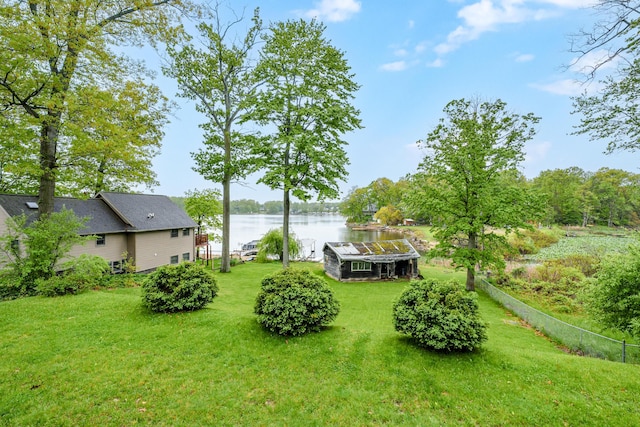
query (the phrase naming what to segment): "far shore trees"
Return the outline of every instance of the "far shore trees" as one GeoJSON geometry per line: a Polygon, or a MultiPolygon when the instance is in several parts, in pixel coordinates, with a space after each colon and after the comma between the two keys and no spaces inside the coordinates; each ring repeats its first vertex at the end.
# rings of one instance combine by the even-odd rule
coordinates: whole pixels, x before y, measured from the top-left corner
{"type": "Polygon", "coordinates": [[[265,41],[256,70],[258,80],[265,83],[258,96],[256,122],[273,130],[255,150],[265,174],[258,180],[272,189],[282,189],[284,210],[283,217],[283,267],[289,267],[289,220],[291,196],[307,202],[315,193],[319,200],[336,198],[340,192],[336,181],[345,179],[347,175],[346,167],[349,163],[344,147],[347,143],[341,138],[344,133],[360,128],[359,112],[349,103],[360,86],[355,82],[343,53],[331,45],[324,37],[324,26],[314,20],[310,21],[298,20],[272,24],[269,31],[264,37],[265,41]]]}
{"type": "Polygon", "coordinates": [[[515,184],[514,174],[518,174],[517,166],[524,160],[523,144],[535,135],[534,125],[540,120],[531,113],[522,116],[506,111],[506,104],[499,99],[493,102],[461,99],[452,101],[444,108],[445,116],[420,144],[427,153],[412,181],[413,190],[407,193],[406,203],[412,210],[431,218],[435,237],[438,241],[437,246],[429,252],[431,256],[441,256],[451,258],[455,266],[465,268],[467,272],[466,289],[475,290],[475,266],[504,268],[503,250],[507,247],[506,235],[495,232],[498,228],[509,232],[528,226],[527,221],[535,218],[541,208],[533,196],[515,184]]]}
{"type": "MultiPolygon", "coordinates": [[[[38,194],[39,216],[52,214],[56,183],[59,178],[60,156],[64,144],[72,143],[75,137],[68,125],[70,114],[83,106],[102,102],[95,97],[103,92],[85,90],[92,87],[105,88],[103,83],[110,81],[136,81],[130,76],[143,74],[141,66],[116,53],[112,47],[128,44],[141,45],[146,40],[154,45],[168,41],[181,34],[180,18],[192,5],[189,0],[121,1],[78,0],[74,1],[62,0],[35,1],[1,0],[0,5],[0,104],[3,108],[3,119],[19,120],[21,127],[37,128],[38,150],[38,194]]],[[[93,114],[102,114],[101,108],[93,108],[93,114]]],[[[145,93],[146,88],[138,87],[139,92],[145,93]]],[[[88,114],[92,109],[85,109],[82,114],[88,114]]],[[[102,128],[101,132],[104,136],[106,129],[102,128]]]]}
{"type": "Polygon", "coordinates": [[[205,115],[208,121],[200,126],[205,132],[204,147],[192,155],[196,163],[195,170],[208,180],[222,184],[223,196],[221,272],[230,272],[230,187],[232,182],[242,179],[255,170],[256,162],[250,158],[251,144],[256,141],[255,136],[240,131],[241,124],[252,120],[252,112],[255,108],[255,92],[260,83],[254,79],[250,55],[256,44],[263,25],[259,17],[259,9],[255,9],[252,24],[241,42],[231,40],[235,35],[231,30],[242,21],[241,17],[228,24],[223,23],[219,9],[216,5],[213,24],[201,23],[197,26],[202,38],[202,47],[191,44],[168,47],[172,62],[163,68],[165,74],[175,78],[180,89],[180,96],[196,101],[196,110],[205,115]]]}

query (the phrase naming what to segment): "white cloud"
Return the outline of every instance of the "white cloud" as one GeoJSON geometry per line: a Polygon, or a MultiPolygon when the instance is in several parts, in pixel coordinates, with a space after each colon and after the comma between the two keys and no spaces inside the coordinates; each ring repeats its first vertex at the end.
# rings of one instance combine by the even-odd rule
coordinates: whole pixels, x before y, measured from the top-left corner
{"type": "Polygon", "coordinates": [[[411,29],[413,29],[415,25],[415,21],[413,20],[409,20],[408,24],[408,28],[411,29]]]}
{"type": "Polygon", "coordinates": [[[524,163],[529,164],[541,162],[546,158],[547,154],[551,148],[552,144],[546,140],[542,142],[531,142],[525,145],[525,159],[524,163]]]}
{"type": "Polygon", "coordinates": [[[439,68],[444,66],[444,61],[440,58],[438,58],[433,61],[428,63],[427,62],[427,67],[434,68],[439,68]]]}
{"type": "Polygon", "coordinates": [[[423,41],[417,44],[414,49],[417,54],[421,53],[425,51],[428,45],[428,43],[423,41]]]}
{"type": "Polygon", "coordinates": [[[576,73],[583,74],[590,74],[597,66],[600,71],[609,70],[616,68],[619,62],[620,58],[617,57],[612,60],[608,61],[609,55],[606,50],[597,50],[576,58],[571,63],[570,70],[576,73]]]}
{"type": "Polygon", "coordinates": [[[597,0],[539,0],[540,2],[545,3],[564,8],[573,9],[593,7],[600,2],[597,0]]]}
{"type": "Polygon", "coordinates": [[[353,0],[322,0],[319,2],[315,3],[316,8],[310,10],[305,13],[306,16],[310,18],[317,18],[321,20],[325,20],[331,22],[341,22],[349,19],[361,10],[361,2],[353,0]]]}
{"type": "Polygon", "coordinates": [[[389,71],[393,72],[402,71],[406,69],[408,65],[405,61],[397,61],[395,62],[388,63],[381,65],[380,69],[384,71],[389,71]]]}
{"type": "Polygon", "coordinates": [[[402,57],[407,55],[408,53],[406,49],[401,48],[394,51],[394,55],[402,57]]]}
{"type": "Polygon", "coordinates": [[[465,43],[478,39],[484,33],[499,30],[502,25],[547,19],[557,15],[560,9],[573,9],[581,7],[587,7],[598,0],[479,0],[474,3],[463,6],[457,13],[458,18],[462,20],[462,24],[449,33],[445,42],[438,44],[435,48],[435,52],[441,55],[454,51],[465,43]]]}
{"type": "Polygon", "coordinates": [[[557,95],[572,96],[578,96],[586,91],[589,94],[595,93],[599,90],[600,84],[595,82],[591,82],[587,84],[575,79],[562,79],[549,83],[544,84],[534,83],[529,85],[536,89],[557,95]]]}
{"type": "Polygon", "coordinates": [[[519,54],[515,57],[515,61],[518,62],[529,62],[533,60],[535,58],[533,54],[519,54]]]}

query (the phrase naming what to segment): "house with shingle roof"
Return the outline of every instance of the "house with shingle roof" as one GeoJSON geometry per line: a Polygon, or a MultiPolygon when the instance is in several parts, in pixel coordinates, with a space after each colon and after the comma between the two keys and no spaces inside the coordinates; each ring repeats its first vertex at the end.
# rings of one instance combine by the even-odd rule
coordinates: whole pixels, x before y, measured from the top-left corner
{"type": "MultiPolygon", "coordinates": [[[[99,255],[109,262],[114,272],[120,271],[125,258],[133,260],[137,272],[150,271],[163,265],[193,260],[195,253],[195,231],[197,224],[177,205],[166,196],[109,192],[101,192],[93,198],[84,200],[75,198],[57,197],[54,201],[54,211],[60,211],[63,207],[73,211],[76,216],[87,219],[85,227],[79,234],[96,236],[96,239],[74,246],[68,256],[72,257],[85,254],[99,255]]],[[[38,217],[37,196],[0,194],[0,234],[5,234],[7,218],[25,214],[30,222],[38,217]]]]}
{"type": "Polygon", "coordinates": [[[324,260],[324,267],[326,274],[337,280],[344,281],[364,281],[394,279],[399,277],[412,278],[417,278],[419,274],[418,263],[420,255],[414,247],[405,238],[396,240],[387,240],[372,242],[326,242],[323,248],[324,260]]]}

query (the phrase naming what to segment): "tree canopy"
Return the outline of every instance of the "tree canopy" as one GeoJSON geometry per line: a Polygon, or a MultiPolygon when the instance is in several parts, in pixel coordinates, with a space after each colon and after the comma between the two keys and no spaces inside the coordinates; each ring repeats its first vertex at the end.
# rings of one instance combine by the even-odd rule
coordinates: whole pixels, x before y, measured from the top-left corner
{"type": "Polygon", "coordinates": [[[273,128],[273,132],[265,136],[264,143],[257,146],[256,153],[261,159],[264,172],[259,181],[274,189],[283,190],[284,217],[283,222],[284,244],[284,267],[288,266],[288,246],[290,199],[292,195],[303,201],[307,201],[315,194],[319,200],[338,197],[339,191],[337,181],[345,179],[349,162],[344,147],[347,142],[341,138],[344,133],[360,128],[359,112],[349,103],[359,86],[354,79],[343,53],[331,45],[323,36],[325,27],[316,21],[299,20],[274,23],[263,37],[265,41],[256,70],[257,79],[263,83],[256,105],[256,120],[259,124],[273,128]]]}
{"type": "MultiPolygon", "coordinates": [[[[141,81],[131,77],[143,75],[143,67],[114,52],[113,47],[128,44],[141,45],[145,40],[154,45],[173,39],[181,33],[180,18],[190,5],[188,0],[126,0],[115,2],[106,2],[98,0],[56,0],[38,1],[0,0],[0,41],[3,47],[0,51],[0,105],[4,106],[3,120],[17,121],[24,137],[25,129],[32,129],[32,136],[37,138],[35,144],[26,143],[26,147],[36,146],[37,172],[40,215],[53,212],[53,203],[57,181],[63,177],[60,172],[62,158],[69,148],[87,141],[80,135],[94,132],[108,139],[114,127],[134,118],[127,116],[113,117],[114,111],[104,117],[98,117],[103,111],[93,106],[116,103],[116,99],[109,99],[105,91],[111,91],[108,82],[128,81],[137,84],[141,81]],[[88,129],[79,126],[89,117],[88,129]]],[[[142,125],[141,136],[134,132],[138,127],[133,124],[125,127],[131,132],[127,136],[157,143],[158,132],[142,125]]],[[[138,88],[140,98],[155,92],[148,86],[138,88]]],[[[134,107],[148,106],[155,101],[151,98],[135,102],[134,107]]],[[[162,122],[152,121],[151,126],[161,126],[162,122]]],[[[64,166],[74,167],[73,161],[64,166]]],[[[96,164],[102,161],[99,154],[96,164]]],[[[141,165],[131,164],[130,169],[141,165]]]]}
{"type": "Polygon", "coordinates": [[[540,119],[532,114],[520,115],[508,112],[504,101],[485,102],[461,99],[452,101],[444,108],[445,116],[420,144],[427,151],[417,174],[412,178],[413,190],[407,196],[406,202],[413,210],[431,218],[439,244],[430,252],[431,256],[451,257],[454,264],[467,270],[467,290],[474,290],[475,266],[502,268],[504,263],[502,250],[506,245],[505,235],[495,232],[496,228],[512,230],[527,226],[527,220],[534,218],[540,209],[531,195],[513,184],[512,174],[517,173],[517,165],[524,160],[523,146],[535,133],[534,126],[540,119]]]}
{"type": "Polygon", "coordinates": [[[640,111],[640,60],[638,56],[640,39],[637,29],[640,22],[640,3],[636,1],[620,0],[600,0],[595,7],[601,19],[590,29],[581,31],[573,37],[572,51],[579,53],[581,59],[589,56],[601,58],[585,70],[590,79],[596,78],[597,73],[605,64],[616,63],[615,71],[600,80],[601,87],[596,94],[590,94],[585,91],[582,95],[573,98],[574,113],[579,113],[582,117],[573,134],[588,134],[592,141],[603,141],[607,143],[606,153],[611,153],[617,150],[627,150],[634,151],[640,149],[640,135],[638,119],[640,111]]]}
{"type": "Polygon", "coordinates": [[[232,182],[245,178],[255,167],[256,163],[251,156],[251,145],[257,141],[253,135],[240,132],[240,125],[252,119],[251,115],[255,107],[253,102],[259,82],[255,80],[250,55],[256,44],[262,27],[258,8],[254,13],[251,26],[240,43],[235,39],[232,30],[243,18],[238,19],[226,25],[222,21],[220,10],[215,6],[213,26],[203,22],[196,26],[203,41],[201,47],[191,43],[180,46],[171,46],[167,49],[172,61],[162,69],[167,74],[177,80],[180,91],[178,95],[195,101],[197,110],[208,119],[200,125],[205,132],[204,147],[192,154],[196,164],[194,169],[208,180],[222,184],[223,192],[222,209],[222,253],[221,272],[230,272],[230,186],[232,182]]]}

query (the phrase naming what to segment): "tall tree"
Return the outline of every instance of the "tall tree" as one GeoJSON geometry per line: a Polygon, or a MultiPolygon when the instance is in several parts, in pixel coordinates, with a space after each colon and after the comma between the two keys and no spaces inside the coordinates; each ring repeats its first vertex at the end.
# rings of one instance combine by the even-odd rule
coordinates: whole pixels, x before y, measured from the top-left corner
{"type": "Polygon", "coordinates": [[[171,57],[171,63],[163,68],[164,72],[177,80],[180,90],[179,96],[196,101],[196,109],[209,120],[201,126],[205,131],[204,148],[192,154],[196,164],[195,170],[211,181],[221,183],[223,188],[222,251],[221,272],[230,272],[230,187],[232,182],[245,178],[254,168],[255,163],[250,156],[250,145],[256,141],[254,136],[240,132],[240,124],[251,120],[255,92],[259,84],[254,78],[250,55],[255,47],[262,28],[262,23],[259,17],[259,9],[255,9],[252,24],[240,43],[231,30],[243,20],[239,18],[228,24],[223,23],[217,5],[213,25],[202,23],[197,26],[204,44],[201,48],[191,44],[169,47],[168,52],[171,57]]]}
{"type": "Polygon", "coordinates": [[[58,151],[61,140],[65,138],[63,126],[69,111],[70,94],[90,83],[100,86],[101,80],[109,76],[104,73],[120,69],[120,77],[131,71],[132,67],[122,67],[124,62],[109,48],[127,43],[140,45],[147,35],[151,43],[164,42],[176,36],[180,27],[175,25],[181,16],[180,7],[190,0],[127,0],[106,2],[99,0],[28,0],[0,0],[0,41],[3,47],[0,51],[0,103],[7,109],[18,109],[36,121],[39,128],[39,215],[47,215],[52,212],[58,165],[58,151]]]}
{"type": "Polygon", "coordinates": [[[573,37],[571,50],[580,55],[580,59],[588,58],[589,62],[598,57],[595,62],[589,63],[584,71],[590,79],[594,79],[599,71],[613,68],[604,66],[612,63],[617,65],[612,73],[600,80],[601,88],[596,94],[589,94],[585,91],[582,95],[573,98],[574,113],[580,113],[582,118],[574,133],[578,135],[587,134],[592,141],[607,141],[606,153],[611,153],[617,150],[629,150],[634,151],[640,149],[640,123],[638,118],[640,113],[640,60],[638,56],[640,43],[640,34],[637,29],[640,24],[640,2],[625,0],[600,0],[594,5],[601,19],[590,29],[581,31],[573,37]]]}
{"type": "Polygon", "coordinates": [[[274,189],[282,189],[284,210],[283,219],[284,252],[283,267],[289,266],[289,227],[290,199],[292,195],[303,201],[308,201],[314,192],[320,200],[339,196],[338,180],[344,180],[347,174],[346,167],[349,163],[344,147],[347,143],[341,138],[344,133],[360,128],[359,112],[349,103],[359,87],[355,81],[343,53],[331,45],[324,37],[325,26],[315,20],[309,21],[299,20],[274,23],[264,37],[265,43],[261,52],[261,58],[256,70],[259,80],[266,83],[259,95],[257,106],[257,119],[259,123],[273,128],[274,132],[266,137],[266,143],[257,148],[266,171],[259,181],[274,189]]]}
{"type": "Polygon", "coordinates": [[[513,183],[512,173],[517,173],[517,165],[524,160],[523,144],[535,135],[534,125],[540,120],[531,113],[523,116],[506,111],[506,104],[500,100],[490,102],[470,101],[461,99],[452,101],[444,109],[445,116],[420,144],[427,153],[419,168],[419,174],[415,177],[416,189],[406,201],[416,210],[430,213],[438,242],[437,246],[429,253],[433,256],[451,257],[454,264],[467,270],[466,289],[475,290],[475,266],[503,268],[502,250],[507,246],[505,234],[495,232],[497,227],[508,232],[527,226],[527,220],[534,218],[539,208],[533,197],[513,183]]]}

